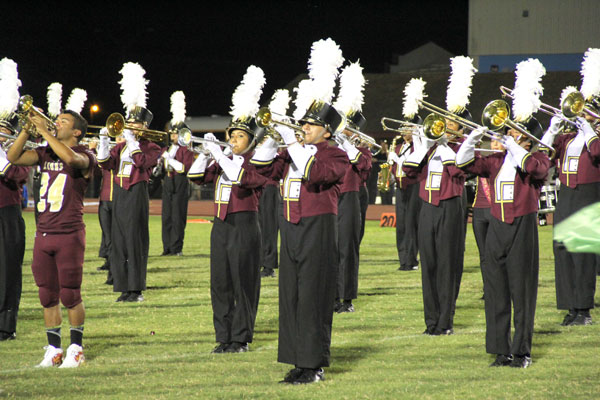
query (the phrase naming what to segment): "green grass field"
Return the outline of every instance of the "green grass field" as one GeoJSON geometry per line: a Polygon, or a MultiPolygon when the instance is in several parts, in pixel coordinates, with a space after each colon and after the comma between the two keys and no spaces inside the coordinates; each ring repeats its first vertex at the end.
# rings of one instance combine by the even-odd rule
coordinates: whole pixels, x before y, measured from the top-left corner
{"type": "MultiPolygon", "coordinates": [[[[41,309],[30,269],[33,243],[34,222],[32,213],[25,213],[27,228],[27,247],[23,269],[24,280],[17,340],[0,343],[0,398],[260,398],[321,399],[474,398],[554,398],[591,399],[600,397],[600,325],[581,327],[560,327],[564,312],[556,309],[551,234],[551,227],[540,227],[540,277],[531,367],[525,370],[509,368],[488,368],[493,358],[485,353],[485,326],[481,275],[478,265],[478,254],[470,225],[468,229],[464,274],[455,318],[455,334],[447,337],[422,336],[424,328],[419,271],[398,271],[394,228],[379,228],[376,221],[368,221],[361,251],[359,298],[355,301],[356,313],[335,314],[332,338],[332,366],[326,369],[325,381],[314,385],[296,386],[277,384],[291,366],[277,363],[278,305],[277,279],[263,278],[254,340],[248,353],[217,355],[209,354],[215,344],[209,289],[209,242],[211,224],[188,224],[183,257],[161,257],[160,217],[150,217],[151,246],[144,303],[114,303],[117,296],[105,282],[106,274],[95,269],[104,261],[97,257],[101,234],[96,214],[84,215],[87,226],[87,245],[84,269],[83,295],[87,313],[84,338],[85,365],[75,370],[51,369],[40,370],[33,368],[42,358],[46,342],[41,309]]],[[[63,348],[69,345],[68,323],[63,321],[63,348]]]]}

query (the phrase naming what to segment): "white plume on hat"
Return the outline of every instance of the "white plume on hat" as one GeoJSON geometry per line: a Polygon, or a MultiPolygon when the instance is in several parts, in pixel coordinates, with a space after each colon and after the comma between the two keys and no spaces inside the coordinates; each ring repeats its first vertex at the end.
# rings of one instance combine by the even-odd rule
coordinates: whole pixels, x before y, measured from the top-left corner
{"type": "Polygon", "coordinates": [[[232,106],[230,112],[234,121],[244,117],[254,117],[259,108],[259,100],[266,81],[264,73],[262,69],[250,64],[241,82],[235,90],[232,96],[232,106]]]}
{"type": "Polygon", "coordinates": [[[309,78],[315,82],[312,88],[312,99],[319,102],[330,103],[334,94],[335,82],[339,73],[338,69],[340,68],[344,61],[341,50],[337,44],[330,38],[317,41],[312,44],[311,53],[308,64],[309,78]]]}
{"type": "Polygon", "coordinates": [[[336,101],[332,106],[347,116],[362,111],[362,106],[364,101],[364,97],[363,93],[366,81],[362,72],[363,68],[360,66],[360,62],[358,61],[355,63],[351,63],[343,69],[340,75],[340,89],[336,101]]]}
{"type": "Polygon", "coordinates": [[[314,82],[310,79],[304,79],[299,82],[297,87],[292,90],[297,94],[294,100],[294,104],[296,107],[293,113],[293,119],[299,120],[303,118],[314,99],[312,95],[314,82]]]}
{"type": "Polygon", "coordinates": [[[594,96],[600,96],[600,48],[590,48],[585,52],[581,70],[582,79],[581,92],[586,100],[590,99],[594,96]]]}
{"type": "Polygon", "coordinates": [[[68,99],[66,104],[65,109],[66,110],[74,111],[80,114],[84,106],[84,104],[87,99],[87,93],[84,89],[76,88],[72,90],[72,91],[68,99]]]}
{"type": "Polygon", "coordinates": [[[567,86],[562,90],[560,100],[560,104],[562,104],[566,97],[570,94],[574,92],[577,92],[577,88],[574,86],[567,86]]]}
{"type": "Polygon", "coordinates": [[[119,82],[122,91],[121,100],[126,111],[130,111],[137,107],[146,107],[147,94],[146,87],[149,81],[144,78],[145,71],[138,63],[128,62],[123,65],[123,66],[120,72],[123,78],[119,82]]]}
{"type": "Polygon", "coordinates": [[[271,112],[277,114],[282,115],[286,115],[291,97],[287,89],[277,89],[274,93],[268,107],[271,112]]]}
{"type": "Polygon", "coordinates": [[[449,79],[449,83],[446,95],[446,104],[447,110],[453,113],[459,113],[463,111],[469,103],[469,98],[471,94],[471,89],[473,76],[477,71],[473,66],[473,59],[466,56],[459,56],[451,58],[451,73],[449,79]]]}
{"type": "Polygon", "coordinates": [[[408,120],[412,119],[418,113],[419,109],[419,102],[426,96],[424,93],[424,89],[426,82],[421,78],[412,78],[406,85],[404,91],[404,101],[402,113],[404,118],[408,120]]]}
{"type": "Polygon", "coordinates": [[[183,91],[176,91],[172,93],[170,98],[171,106],[170,110],[172,114],[171,124],[174,126],[184,122],[186,117],[186,108],[185,95],[183,91]]]}
{"type": "Polygon", "coordinates": [[[18,78],[17,64],[12,60],[4,57],[0,62],[0,118],[5,119],[11,117],[12,113],[16,111],[19,101],[19,87],[21,86],[21,82],[18,78]]]}
{"type": "Polygon", "coordinates": [[[515,74],[516,76],[515,85],[512,94],[514,98],[512,103],[513,117],[516,122],[525,122],[540,108],[541,104],[540,96],[543,94],[543,88],[541,84],[541,78],[545,75],[546,71],[541,62],[537,59],[530,59],[517,63],[515,74]]]}
{"type": "Polygon", "coordinates": [[[58,82],[54,82],[48,86],[47,93],[48,111],[49,117],[56,118],[60,114],[62,107],[62,85],[58,82]]]}

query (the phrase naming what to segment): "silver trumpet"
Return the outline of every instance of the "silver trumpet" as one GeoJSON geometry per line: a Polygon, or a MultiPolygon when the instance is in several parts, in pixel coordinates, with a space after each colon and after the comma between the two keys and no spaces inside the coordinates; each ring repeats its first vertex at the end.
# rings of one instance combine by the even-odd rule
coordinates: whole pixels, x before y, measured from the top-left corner
{"type": "MultiPolygon", "coordinates": [[[[7,134],[0,132],[0,137],[7,139],[2,145],[2,149],[6,150],[11,146],[17,138],[17,136],[7,134]]],[[[29,140],[25,142],[24,149],[31,150],[42,146],[44,146],[40,143],[33,142],[29,140]]]]}

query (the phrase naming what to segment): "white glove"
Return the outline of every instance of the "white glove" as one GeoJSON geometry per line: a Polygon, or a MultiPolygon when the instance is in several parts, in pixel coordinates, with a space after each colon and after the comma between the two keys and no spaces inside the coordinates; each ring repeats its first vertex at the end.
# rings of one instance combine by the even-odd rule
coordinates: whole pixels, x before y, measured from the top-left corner
{"type": "Polygon", "coordinates": [[[582,131],[584,136],[584,140],[587,142],[591,139],[597,136],[594,130],[589,122],[584,118],[580,117],[576,117],[577,124],[580,130],[582,131]]]}
{"type": "Polygon", "coordinates": [[[217,140],[213,133],[208,133],[204,135],[204,139],[208,140],[209,142],[204,143],[203,146],[211,155],[215,160],[215,161],[219,162],[219,158],[225,157],[225,156],[220,146],[216,143],[211,143],[212,140],[212,142],[216,142],[217,140]]]}
{"type": "Polygon", "coordinates": [[[128,149],[132,152],[133,152],[140,149],[139,143],[132,131],[128,129],[123,130],[123,135],[126,141],[128,149]]]}
{"type": "Polygon", "coordinates": [[[507,150],[510,154],[515,163],[515,167],[520,167],[524,158],[529,154],[524,148],[517,144],[513,137],[509,135],[505,135],[503,138],[502,143],[507,150]]]}
{"type": "Polygon", "coordinates": [[[240,183],[238,180],[242,167],[243,160],[241,156],[235,156],[235,154],[233,159],[230,159],[224,156],[219,160],[217,160],[220,166],[224,173],[227,177],[232,183],[240,183]],[[234,159],[238,159],[237,163],[234,159]]]}
{"type": "Polygon", "coordinates": [[[348,139],[346,135],[345,135],[341,133],[337,135],[335,139],[338,144],[339,144],[341,149],[345,151],[350,161],[354,161],[357,158],[359,151],[348,139]]]}
{"type": "Polygon", "coordinates": [[[560,117],[556,115],[552,117],[549,127],[543,136],[541,142],[545,145],[550,147],[553,143],[560,130],[560,125],[562,121],[560,117]]]}
{"type": "Polygon", "coordinates": [[[285,144],[289,146],[295,143],[297,143],[296,135],[294,130],[286,126],[281,125],[277,125],[276,128],[277,132],[279,133],[285,144]]]}
{"type": "Polygon", "coordinates": [[[183,173],[185,168],[184,167],[183,163],[179,161],[172,157],[173,156],[168,155],[165,159],[167,161],[168,165],[172,167],[174,171],[175,171],[179,173],[183,173]]]}
{"type": "Polygon", "coordinates": [[[97,149],[97,159],[100,160],[105,160],[109,158],[110,148],[109,150],[110,144],[110,138],[106,135],[102,135],[102,131],[101,131],[98,148],[97,149]]]}
{"type": "Polygon", "coordinates": [[[486,127],[480,127],[469,134],[461,146],[471,146],[474,148],[476,144],[480,142],[486,131],[486,127]]]}
{"type": "Polygon", "coordinates": [[[278,148],[278,143],[271,137],[267,137],[265,141],[260,145],[256,149],[254,154],[250,162],[256,164],[263,164],[271,162],[277,154],[278,148]]]}
{"type": "Polygon", "coordinates": [[[168,160],[172,158],[169,152],[168,151],[164,151],[161,156],[164,160],[168,162],[168,160]]]}

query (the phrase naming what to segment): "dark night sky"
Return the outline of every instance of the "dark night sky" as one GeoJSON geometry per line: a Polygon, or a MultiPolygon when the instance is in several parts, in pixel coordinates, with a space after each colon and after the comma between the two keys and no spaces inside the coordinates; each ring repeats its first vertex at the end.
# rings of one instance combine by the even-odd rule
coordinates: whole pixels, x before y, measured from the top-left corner
{"type": "MultiPolygon", "coordinates": [[[[20,93],[33,95],[37,107],[47,108],[46,89],[51,82],[60,82],[63,86],[63,106],[73,88],[80,87],[88,92],[87,107],[94,102],[101,106],[102,112],[94,118],[94,124],[103,124],[109,113],[124,110],[120,99],[119,72],[124,62],[138,62],[145,70],[148,81],[148,107],[155,115],[153,126],[160,127],[170,120],[170,95],[177,90],[183,90],[186,96],[187,116],[228,114],[232,94],[250,64],[263,68],[267,82],[260,102],[266,103],[275,90],[284,86],[300,74],[306,73],[311,44],[317,40],[331,37],[340,47],[346,60],[354,61],[360,59],[366,73],[381,73],[394,54],[403,54],[431,40],[455,54],[466,54],[467,42],[468,0],[447,1],[442,5],[435,1],[344,1],[307,0],[303,1],[264,1],[226,2],[209,5],[185,7],[178,2],[152,7],[149,2],[123,3],[117,6],[91,5],[81,2],[71,8],[53,3],[12,5],[3,11],[4,26],[0,48],[0,56],[13,59],[19,65],[19,76],[23,83],[20,93]]],[[[87,109],[82,113],[89,118],[87,109]]]]}

